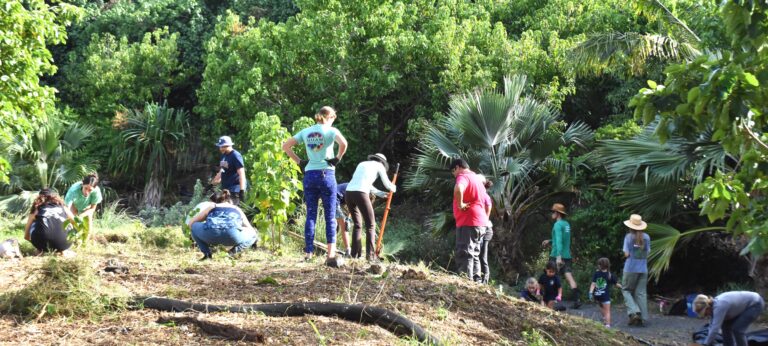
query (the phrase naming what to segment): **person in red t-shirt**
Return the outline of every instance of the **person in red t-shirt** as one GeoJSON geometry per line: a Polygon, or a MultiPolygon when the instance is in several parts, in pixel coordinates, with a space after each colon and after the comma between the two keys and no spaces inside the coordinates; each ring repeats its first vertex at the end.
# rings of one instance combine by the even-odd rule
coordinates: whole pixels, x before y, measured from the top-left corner
{"type": "Polygon", "coordinates": [[[467,162],[462,159],[454,159],[449,167],[456,180],[454,191],[453,210],[456,223],[456,252],[457,270],[459,274],[465,273],[471,281],[477,269],[475,263],[479,264],[480,244],[488,223],[488,218],[483,201],[486,191],[480,176],[471,171],[467,162]]]}

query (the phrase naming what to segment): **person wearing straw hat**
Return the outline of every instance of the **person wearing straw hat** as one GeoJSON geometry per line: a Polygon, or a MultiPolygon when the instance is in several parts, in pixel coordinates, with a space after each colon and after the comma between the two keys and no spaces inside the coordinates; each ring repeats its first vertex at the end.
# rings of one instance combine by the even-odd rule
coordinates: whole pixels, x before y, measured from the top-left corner
{"type": "Polygon", "coordinates": [[[565,218],[567,215],[566,210],[564,205],[560,203],[554,203],[551,209],[551,216],[554,223],[552,230],[551,240],[546,240],[542,242],[542,246],[551,245],[550,257],[550,261],[556,263],[559,270],[559,274],[563,275],[571,288],[573,304],[571,308],[577,309],[582,305],[580,291],[574,278],[572,272],[572,258],[570,249],[571,241],[571,228],[569,223],[565,218]]]}
{"type": "Polygon", "coordinates": [[[230,136],[221,136],[216,144],[222,155],[219,166],[219,171],[212,181],[213,184],[221,183],[221,188],[229,191],[233,204],[237,206],[243,200],[246,189],[246,176],[243,157],[237,150],[233,149],[234,144],[230,136]]]}
{"type": "Polygon", "coordinates": [[[722,329],[723,345],[728,346],[735,345],[746,346],[748,341],[745,333],[750,325],[761,315],[765,307],[765,302],[758,293],[746,291],[733,291],[720,294],[714,298],[704,295],[698,295],[693,302],[693,309],[700,318],[711,317],[708,333],[703,345],[710,345],[714,343],[718,331],[722,329]]]}
{"type": "Polygon", "coordinates": [[[366,245],[366,260],[371,261],[376,261],[375,246],[376,242],[375,223],[375,216],[370,197],[371,193],[381,198],[386,198],[387,194],[377,189],[373,185],[377,178],[381,180],[385,187],[392,192],[396,192],[396,187],[387,176],[388,164],[386,157],[381,152],[367,156],[368,160],[358,164],[352,178],[346,187],[345,200],[353,221],[351,256],[356,259],[362,256],[362,241],[361,233],[363,222],[365,223],[366,245]]]}
{"type": "Polygon", "coordinates": [[[647,224],[640,215],[632,214],[629,219],[624,221],[624,225],[628,227],[631,231],[624,237],[623,250],[625,261],[623,271],[622,288],[622,292],[629,317],[629,326],[643,326],[648,319],[647,302],[647,284],[648,276],[647,259],[650,252],[650,238],[648,234],[643,231],[647,228],[647,224]]]}

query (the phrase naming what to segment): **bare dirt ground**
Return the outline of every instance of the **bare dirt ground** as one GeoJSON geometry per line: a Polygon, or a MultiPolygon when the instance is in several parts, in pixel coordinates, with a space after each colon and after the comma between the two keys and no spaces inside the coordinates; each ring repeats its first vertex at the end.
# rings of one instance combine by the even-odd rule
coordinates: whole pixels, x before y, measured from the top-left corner
{"type": "MultiPolygon", "coordinates": [[[[627,335],[613,330],[608,330],[589,320],[547,310],[494,291],[491,287],[478,285],[449,274],[416,269],[427,273],[424,280],[401,278],[406,266],[390,265],[384,275],[367,274],[365,262],[350,261],[345,268],[335,269],[325,267],[320,259],[307,263],[294,256],[277,256],[264,250],[246,252],[237,262],[217,255],[212,261],[199,262],[197,250],[179,248],[159,249],[138,244],[132,240],[127,243],[95,244],[87,249],[81,249],[78,256],[87,260],[99,274],[102,283],[130,296],[160,296],[199,302],[225,304],[278,302],[337,302],[374,305],[399,312],[423,327],[446,344],[467,345],[526,345],[533,341],[523,335],[536,330],[544,340],[562,345],[632,345],[638,343],[627,335]],[[130,268],[126,274],[103,273],[102,269],[111,258],[130,268]]],[[[0,318],[0,343],[62,345],[87,344],[112,345],[124,344],[161,345],[232,344],[218,336],[208,335],[196,326],[157,324],[158,318],[172,314],[148,310],[121,310],[98,319],[43,316],[35,322],[4,314],[0,318]]],[[[215,313],[198,315],[201,319],[228,324],[264,334],[267,344],[306,344],[375,345],[418,344],[415,340],[397,337],[380,327],[360,324],[329,317],[269,317],[258,314],[215,313]]],[[[7,294],[34,282],[35,271],[47,258],[29,257],[19,261],[0,261],[0,293],[7,294]]]]}

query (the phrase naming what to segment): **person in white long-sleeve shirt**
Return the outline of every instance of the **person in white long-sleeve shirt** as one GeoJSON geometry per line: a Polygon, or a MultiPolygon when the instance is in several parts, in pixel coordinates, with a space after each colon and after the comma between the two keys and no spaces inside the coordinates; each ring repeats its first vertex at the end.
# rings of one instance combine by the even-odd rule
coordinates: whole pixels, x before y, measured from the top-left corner
{"type": "Polygon", "coordinates": [[[733,291],[720,294],[714,298],[704,295],[698,295],[693,302],[693,308],[699,317],[711,317],[707,338],[706,338],[702,345],[710,345],[714,343],[717,332],[722,329],[723,345],[728,346],[734,345],[743,346],[747,345],[746,332],[750,324],[758,318],[765,308],[765,303],[762,297],[758,294],[754,292],[744,291],[733,291]]]}
{"type": "Polygon", "coordinates": [[[392,192],[396,192],[396,187],[390,180],[387,175],[388,165],[386,157],[383,154],[377,153],[368,156],[368,160],[358,164],[351,180],[348,184],[345,194],[345,200],[353,221],[352,244],[351,255],[355,258],[361,257],[362,253],[362,244],[361,233],[363,221],[365,223],[366,235],[366,256],[367,260],[371,261],[376,259],[374,248],[376,241],[374,213],[373,207],[369,196],[372,193],[379,197],[383,198],[387,197],[387,193],[376,189],[372,184],[379,178],[387,189],[392,192]]]}

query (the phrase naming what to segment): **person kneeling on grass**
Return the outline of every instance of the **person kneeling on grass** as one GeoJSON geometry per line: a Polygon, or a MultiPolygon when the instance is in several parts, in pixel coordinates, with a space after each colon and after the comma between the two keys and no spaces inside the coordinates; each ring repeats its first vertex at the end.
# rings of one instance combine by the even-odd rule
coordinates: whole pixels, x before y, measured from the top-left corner
{"type": "Polygon", "coordinates": [[[520,292],[520,298],[526,301],[531,302],[538,304],[543,304],[542,297],[540,293],[539,282],[533,277],[529,277],[526,282],[526,288],[520,292]]]}
{"type": "Polygon", "coordinates": [[[210,246],[217,245],[233,246],[229,251],[229,255],[233,256],[253,245],[257,238],[256,232],[241,209],[233,204],[228,190],[224,190],[215,194],[214,200],[215,204],[202,210],[188,222],[194,241],[205,256],[200,260],[206,260],[212,257],[210,246]]]}
{"type": "Polygon", "coordinates": [[[550,308],[555,309],[556,302],[560,302],[562,299],[562,286],[559,278],[556,274],[557,267],[555,263],[551,261],[546,264],[545,273],[539,279],[539,284],[543,290],[543,301],[546,306],[550,308]]]}
{"type": "Polygon", "coordinates": [[[69,249],[71,245],[67,240],[67,231],[65,230],[64,223],[67,219],[74,220],[74,216],[66,206],[60,196],[48,189],[42,189],[33,203],[25,229],[25,233],[24,238],[32,243],[37,250],[36,256],[47,251],[55,251],[66,257],[70,257],[76,254],[69,249]]]}
{"type": "Polygon", "coordinates": [[[89,225],[89,229],[93,229],[92,226],[94,215],[99,203],[101,203],[103,199],[101,191],[98,185],[99,180],[97,173],[92,173],[85,176],[82,181],[72,185],[65,195],[64,202],[70,210],[72,214],[88,220],[89,225]]]}
{"type": "Polygon", "coordinates": [[[589,296],[590,300],[595,300],[600,305],[603,318],[604,325],[606,328],[610,328],[611,320],[611,312],[610,289],[612,285],[621,288],[621,286],[617,281],[616,276],[610,272],[610,262],[608,258],[601,258],[597,260],[598,270],[594,273],[589,291],[589,296]]]}

